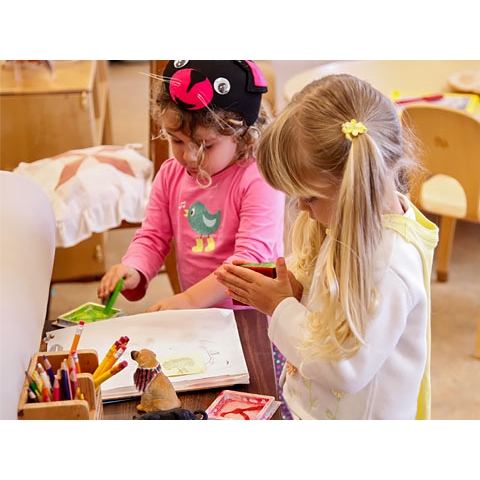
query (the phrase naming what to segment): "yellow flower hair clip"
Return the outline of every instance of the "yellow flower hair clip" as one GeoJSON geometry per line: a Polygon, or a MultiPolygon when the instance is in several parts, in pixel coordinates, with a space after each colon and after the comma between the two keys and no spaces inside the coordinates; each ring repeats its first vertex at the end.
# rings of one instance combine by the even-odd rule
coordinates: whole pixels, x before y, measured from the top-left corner
{"type": "Polygon", "coordinates": [[[342,132],[344,133],[346,138],[351,141],[360,134],[361,134],[367,131],[367,129],[361,122],[357,122],[354,118],[350,122],[346,122],[342,124],[342,132]]]}

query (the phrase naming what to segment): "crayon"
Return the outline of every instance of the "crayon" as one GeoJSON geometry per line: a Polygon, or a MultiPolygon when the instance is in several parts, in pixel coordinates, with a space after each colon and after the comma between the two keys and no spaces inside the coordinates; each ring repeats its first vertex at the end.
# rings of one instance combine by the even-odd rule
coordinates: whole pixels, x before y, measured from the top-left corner
{"type": "Polygon", "coordinates": [[[53,384],[53,401],[59,401],[60,399],[60,384],[58,379],[57,376],[55,376],[53,384]]]}
{"type": "Polygon", "coordinates": [[[53,369],[49,361],[47,356],[44,353],[43,358],[44,367],[48,375],[52,386],[54,382],[55,376],[53,369]]]}
{"type": "Polygon", "coordinates": [[[41,378],[43,382],[43,386],[45,387],[45,386],[50,390],[48,391],[52,391],[52,385],[50,381],[50,377],[47,374],[41,363],[37,363],[37,371],[41,378]]]}
{"type": "Polygon", "coordinates": [[[76,372],[76,370],[71,370],[70,373],[69,377],[70,379],[70,383],[72,395],[76,394],[76,393],[78,386],[78,382],[76,372]]]}
{"type": "Polygon", "coordinates": [[[66,400],[70,400],[72,399],[72,395],[70,382],[68,372],[68,365],[66,361],[62,361],[61,374],[61,384],[63,395],[63,396],[66,400]]]}
{"type": "Polygon", "coordinates": [[[68,367],[68,369],[69,373],[73,371],[77,372],[76,371],[76,366],[74,361],[73,354],[70,354],[67,359],[68,367]]]}
{"type": "Polygon", "coordinates": [[[41,398],[41,393],[38,388],[36,383],[30,374],[26,371],[25,372],[30,389],[34,392],[36,396],[41,398]]]}
{"type": "Polygon", "coordinates": [[[45,383],[42,390],[42,401],[45,402],[49,402],[51,401],[50,390],[45,383]]]}
{"type": "Polygon", "coordinates": [[[33,371],[32,373],[32,377],[37,387],[38,392],[41,394],[43,387],[43,382],[37,371],[33,371]]]}
{"type": "Polygon", "coordinates": [[[28,393],[29,401],[33,403],[34,402],[38,402],[39,400],[37,396],[34,392],[30,386],[28,389],[28,393]]]}

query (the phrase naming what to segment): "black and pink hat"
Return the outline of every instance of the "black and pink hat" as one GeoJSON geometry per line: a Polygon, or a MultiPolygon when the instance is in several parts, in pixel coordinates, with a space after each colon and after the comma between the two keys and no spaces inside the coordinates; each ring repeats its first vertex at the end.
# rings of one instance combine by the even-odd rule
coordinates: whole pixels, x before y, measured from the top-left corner
{"type": "Polygon", "coordinates": [[[263,74],[260,69],[254,62],[247,60],[170,60],[165,68],[163,75],[168,82],[168,90],[171,98],[180,108],[190,111],[200,110],[204,108],[237,112],[244,117],[248,126],[252,125],[257,119],[260,107],[262,94],[268,92],[267,83],[263,74]]]}

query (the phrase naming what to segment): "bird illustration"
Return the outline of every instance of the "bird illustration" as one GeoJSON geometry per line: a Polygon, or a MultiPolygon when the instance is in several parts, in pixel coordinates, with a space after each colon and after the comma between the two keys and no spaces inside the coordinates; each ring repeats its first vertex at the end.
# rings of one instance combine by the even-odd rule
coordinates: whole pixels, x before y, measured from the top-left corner
{"type": "Polygon", "coordinates": [[[200,202],[194,202],[185,212],[185,216],[187,216],[189,224],[196,233],[200,234],[200,238],[196,238],[196,245],[192,247],[192,251],[197,252],[203,251],[208,252],[215,249],[215,243],[213,237],[210,236],[218,230],[220,223],[220,218],[221,214],[220,210],[214,214],[209,213],[206,207],[200,202]],[[204,250],[203,236],[207,236],[207,245],[204,250]]]}

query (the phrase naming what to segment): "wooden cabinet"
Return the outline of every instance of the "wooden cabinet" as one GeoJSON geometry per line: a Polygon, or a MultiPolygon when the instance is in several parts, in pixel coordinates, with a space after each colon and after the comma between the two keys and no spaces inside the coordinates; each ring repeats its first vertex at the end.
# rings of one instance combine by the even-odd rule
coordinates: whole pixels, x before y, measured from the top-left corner
{"type": "MultiPolygon", "coordinates": [[[[20,162],[30,162],[57,155],[71,149],[77,149],[112,143],[109,104],[108,79],[108,61],[61,61],[55,62],[52,74],[45,68],[23,68],[17,74],[12,66],[5,63],[0,70],[0,169],[12,171],[20,162]]],[[[104,234],[95,234],[79,245],[66,249],[57,248],[52,281],[60,281],[101,276],[105,269],[104,251],[104,234]]]]}
{"type": "Polygon", "coordinates": [[[56,155],[71,149],[76,149],[111,143],[111,132],[108,93],[108,63],[104,61],[61,61],[56,63],[52,74],[46,69],[23,69],[16,79],[14,69],[5,65],[0,70],[0,128],[1,132],[0,153],[0,168],[4,170],[12,170],[21,162],[29,162],[56,155]]]}

